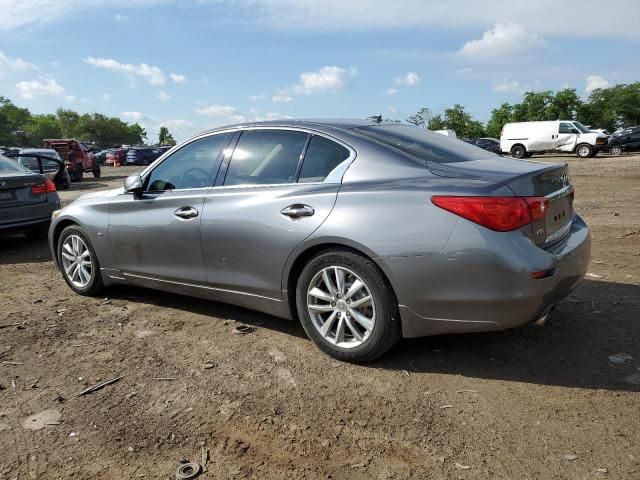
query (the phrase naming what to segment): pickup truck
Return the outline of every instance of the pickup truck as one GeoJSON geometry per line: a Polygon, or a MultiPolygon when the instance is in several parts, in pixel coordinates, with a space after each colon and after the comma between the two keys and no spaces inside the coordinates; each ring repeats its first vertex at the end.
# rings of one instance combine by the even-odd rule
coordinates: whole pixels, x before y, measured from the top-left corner
{"type": "Polygon", "coordinates": [[[83,143],[73,139],[46,139],[42,148],[54,149],[64,161],[70,176],[73,181],[82,181],[84,172],[91,172],[96,178],[100,177],[101,171],[100,166],[95,156],[83,143]]]}

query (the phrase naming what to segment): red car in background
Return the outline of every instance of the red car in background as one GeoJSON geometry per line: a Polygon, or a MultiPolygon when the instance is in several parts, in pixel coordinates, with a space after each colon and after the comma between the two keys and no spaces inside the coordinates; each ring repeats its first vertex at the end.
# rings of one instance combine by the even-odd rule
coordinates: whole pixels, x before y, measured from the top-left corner
{"type": "Polygon", "coordinates": [[[116,166],[116,162],[121,166],[126,165],[126,160],[128,149],[126,148],[118,148],[109,151],[106,156],[105,165],[110,166],[116,166]]]}
{"type": "Polygon", "coordinates": [[[84,172],[92,172],[95,178],[101,177],[100,166],[95,156],[83,143],[73,139],[46,139],[42,148],[50,149],[54,149],[64,161],[70,176],[73,181],[82,181],[84,172]]]}

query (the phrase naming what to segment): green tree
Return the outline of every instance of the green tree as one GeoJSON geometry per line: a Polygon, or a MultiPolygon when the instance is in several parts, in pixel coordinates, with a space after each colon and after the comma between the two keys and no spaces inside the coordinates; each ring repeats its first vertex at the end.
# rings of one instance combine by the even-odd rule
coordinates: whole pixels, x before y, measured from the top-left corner
{"type": "Polygon", "coordinates": [[[28,109],[16,107],[8,98],[0,96],[0,145],[13,146],[23,146],[24,139],[15,135],[15,131],[24,131],[31,120],[31,114],[28,109]]]}
{"type": "Polygon", "coordinates": [[[513,106],[508,103],[504,103],[498,108],[492,110],[491,117],[487,123],[485,132],[488,137],[499,138],[502,130],[505,124],[510,122],[513,114],[513,106]]]}
{"type": "Polygon", "coordinates": [[[466,112],[464,107],[460,104],[456,104],[452,107],[444,110],[444,128],[453,130],[459,137],[468,138],[475,138],[483,136],[484,130],[482,123],[472,118],[470,114],[466,112]]]}
{"type": "Polygon", "coordinates": [[[61,138],[61,129],[56,115],[50,114],[44,115],[34,115],[25,129],[27,134],[27,141],[29,145],[38,146],[43,146],[43,140],[49,138],[61,138]]]}
{"type": "Polygon", "coordinates": [[[56,111],[56,114],[61,131],[61,136],[65,138],[73,138],[79,136],[81,132],[79,131],[80,121],[80,116],[76,111],[61,109],[61,108],[56,111]]]}
{"type": "Polygon", "coordinates": [[[554,109],[554,96],[552,91],[532,92],[525,92],[522,102],[513,106],[512,121],[517,122],[532,121],[557,120],[557,115],[554,109]]]}
{"type": "Polygon", "coordinates": [[[159,133],[158,145],[162,146],[163,145],[170,145],[172,146],[176,144],[176,142],[166,126],[161,126],[159,133]]]}
{"type": "Polygon", "coordinates": [[[566,88],[555,93],[549,113],[553,117],[552,120],[575,120],[582,106],[582,101],[576,92],[576,90],[572,88],[566,88]]]}

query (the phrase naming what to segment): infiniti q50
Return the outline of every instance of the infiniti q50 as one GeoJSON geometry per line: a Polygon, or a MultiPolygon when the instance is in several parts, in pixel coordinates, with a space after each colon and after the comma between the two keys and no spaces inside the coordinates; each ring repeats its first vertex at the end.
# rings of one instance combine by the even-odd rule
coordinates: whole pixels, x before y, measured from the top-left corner
{"type": "Polygon", "coordinates": [[[523,325],[548,316],[554,306],[574,290],[586,272],[590,254],[589,228],[573,209],[574,192],[565,164],[548,164],[500,157],[463,142],[406,125],[360,120],[314,121],[290,120],[232,126],[204,132],[171,149],[138,175],[127,178],[123,188],[84,195],[55,214],[48,234],[54,257],[68,286],[80,295],[97,295],[103,287],[120,282],[234,304],[280,317],[299,320],[310,338],[326,353],[342,360],[367,361],[383,354],[401,338],[460,332],[495,331],[523,325]]]}

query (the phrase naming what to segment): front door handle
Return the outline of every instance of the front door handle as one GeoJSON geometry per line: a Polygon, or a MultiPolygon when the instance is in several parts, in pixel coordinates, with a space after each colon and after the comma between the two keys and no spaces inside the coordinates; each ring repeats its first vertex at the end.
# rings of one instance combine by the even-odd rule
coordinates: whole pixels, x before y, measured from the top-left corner
{"type": "Polygon", "coordinates": [[[192,207],[181,207],[174,211],[174,215],[179,218],[181,219],[188,220],[194,218],[196,218],[199,214],[198,210],[192,207]]]}
{"type": "Polygon", "coordinates": [[[315,211],[312,207],[307,205],[301,204],[295,204],[287,207],[283,209],[280,213],[293,219],[298,219],[304,217],[308,217],[314,215],[315,211]]]}

